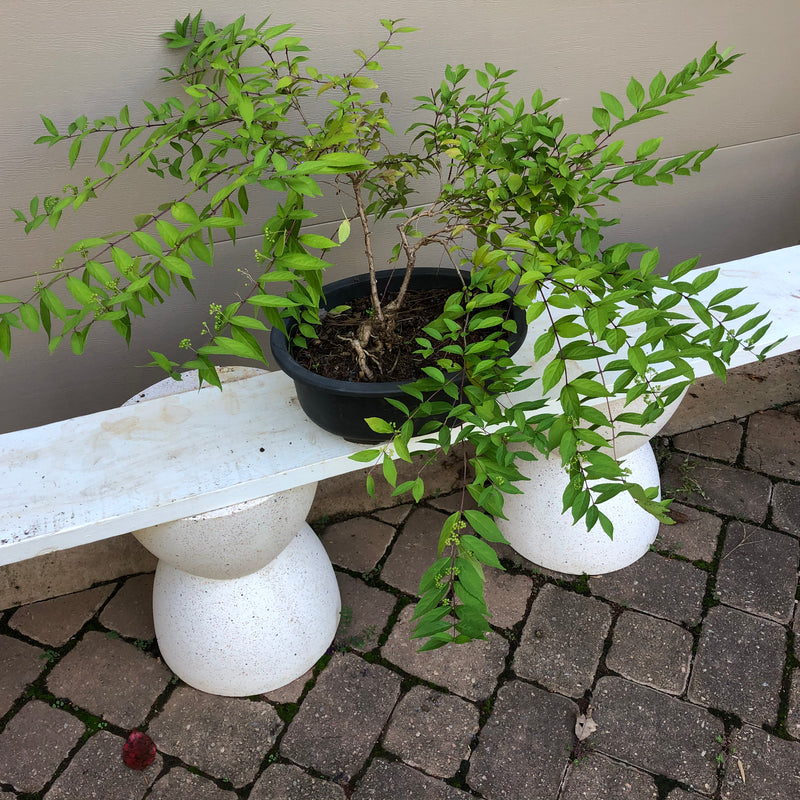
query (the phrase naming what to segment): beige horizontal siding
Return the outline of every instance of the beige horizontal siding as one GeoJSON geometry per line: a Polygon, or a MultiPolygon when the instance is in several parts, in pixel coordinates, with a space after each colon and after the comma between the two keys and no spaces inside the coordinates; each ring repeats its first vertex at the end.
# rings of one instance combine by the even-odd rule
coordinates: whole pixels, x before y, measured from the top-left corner
{"type": "MultiPolygon", "coordinates": [[[[292,21],[329,69],[347,69],[353,47],[366,48],[382,34],[377,16],[404,17],[421,31],[401,38],[404,51],[385,54],[383,80],[394,101],[398,131],[411,122],[412,97],[439,83],[444,63],[479,65],[486,61],[519,70],[513,88],[525,98],[539,85],[549,95],[562,97],[560,107],[572,126],[591,128],[590,111],[603,88],[622,96],[631,74],[646,84],[659,68],[672,73],[714,41],[747,53],[729,76],[712,84],[665,116],[642,125],[636,139],[664,134],[664,155],[719,143],[722,147],[698,175],[658,189],[634,188],[609,213],[624,218],[615,236],[659,245],[666,264],[702,252],[704,264],[718,262],[798,243],[800,154],[800,77],[795,50],[800,24],[800,4],[794,0],[649,0],[394,0],[372,4],[342,0],[337,3],[300,1],[273,12],[275,22],[292,21]]],[[[62,126],[83,112],[92,117],[116,113],[128,101],[133,112],[142,97],[165,96],[173,87],[159,83],[160,66],[179,60],[157,38],[187,6],[149,0],[127,4],[94,0],[3,0],[0,95],[0,194],[6,207],[26,207],[31,195],[53,193],[91,171],[93,159],[86,157],[73,174],[63,168],[67,153],[30,144],[43,132],[37,115],[44,113],[62,126]]],[[[252,235],[235,250],[224,248],[218,269],[203,278],[197,305],[185,294],[136,330],[130,351],[112,334],[90,337],[86,353],[78,359],[66,350],[49,356],[41,337],[19,337],[11,363],[0,362],[0,430],[11,430],[115,405],[160,376],[134,367],[148,360],[147,348],[169,350],[183,336],[197,330],[211,300],[220,300],[237,280],[236,267],[249,267],[258,239],[252,235]]],[[[44,228],[27,238],[9,212],[0,212],[0,293],[24,292],[25,277],[47,269],[62,248],[84,235],[114,230],[165,197],[161,183],[142,171],[103,200],[65,218],[57,233],[44,228]]],[[[231,5],[227,0],[204,0],[205,14],[222,24],[244,10],[252,23],[260,20],[266,5],[250,0],[231,5]]],[[[336,272],[356,272],[359,255],[359,240],[351,241],[336,272]]],[[[337,218],[338,202],[319,205],[320,223],[337,218]]],[[[385,255],[391,246],[389,226],[377,245],[385,255]]]]}

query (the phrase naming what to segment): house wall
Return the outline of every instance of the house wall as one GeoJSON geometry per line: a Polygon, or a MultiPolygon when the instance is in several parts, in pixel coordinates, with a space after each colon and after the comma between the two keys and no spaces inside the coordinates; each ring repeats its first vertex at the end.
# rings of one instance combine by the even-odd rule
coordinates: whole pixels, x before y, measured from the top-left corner
{"type": "MultiPolygon", "coordinates": [[[[647,0],[387,0],[380,2],[297,0],[284,9],[275,3],[272,22],[296,21],[296,31],[331,70],[349,68],[353,48],[367,49],[383,35],[377,17],[402,17],[421,31],[402,37],[403,51],[385,54],[381,82],[393,99],[398,132],[411,121],[412,97],[439,83],[445,63],[481,66],[485,60],[518,71],[512,86],[524,98],[541,86],[546,95],[562,97],[558,108],[572,127],[591,129],[591,105],[598,105],[600,89],[622,96],[631,74],[645,85],[660,68],[670,75],[715,41],[746,53],[729,75],[636,130],[636,140],[664,135],[664,157],[719,143],[720,148],[700,174],[657,189],[635,186],[609,214],[623,217],[614,237],[659,245],[664,265],[701,253],[707,265],[799,243],[800,77],[795,53],[800,21],[800,4],[795,0],[647,0]]],[[[160,67],[180,61],[157,36],[187,11],[186,5],[154,0],[126,3],[95,0],[4,0],[0,55],[3,79],[0,85],[0,194],[3,206],[26,208],[32,195],[54,193],[92,173],[93,158],[82,159],[70,175],[65,152],[31,144],[43,131],[38,114],[44,113],[62,127],[83,112],[91,118],[117,113],[126,102],[135,110],[140,99],[164,97],[173,87],[159,82],[160,67]]],[[[176,342],[197,332],[211,301],[225,302],[240,281],[236,268],[249,268],[258,239],[253,225],[237,247],[220,247],[220,262],[214,271],[203,270],[196,301],[178,293],[135,331],[129,348],[112,332],[92,333],[83,356],[74,357],[67,346],[49,355],[44,337],[24,334],[15,338],[10,362],[0,361],[0,432],[28,427],[117,405],[162,375],[137,366],[149,361],[148,348],[177,355],[176,342]]],[[[158,180],[143,171],[73,217],[68,213],[55,233],[44,226],[27,238],[9,210],[0,212],[0,293],[24,297],[36,271],[45,274],[61,250],[80,237],[118,229],[165,198],[158,180]]],[[[264,16],[268,5],[252,0],[203,0],[205,16],[224,24],[245,11],[253,24],[264,16]]],[[[339,255],[333,277],[359,271],[359,241],[355,236],[339,255]]],[[[320,206],[320,231],[335,229],[340,207],[335,203],[320,206]]],[[[378,250],[385,255],[392,245],[387,226],[381,233],[378,250]]]]}

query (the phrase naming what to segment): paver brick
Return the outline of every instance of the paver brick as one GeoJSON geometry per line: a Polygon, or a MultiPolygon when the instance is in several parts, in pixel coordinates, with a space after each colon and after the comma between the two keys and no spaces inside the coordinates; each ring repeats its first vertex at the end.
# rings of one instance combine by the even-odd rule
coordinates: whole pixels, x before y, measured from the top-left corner
{"type": "Polygon", "coordinates": [[[416,606],[410,605],[403,609],[381,651],[382,656],[405,671],[432,683],[442,686],[463,697],[476,701],[485,699],[494,691],[498,677],[504,670],[509,646],[507,641],[496,632],[489,632],[485,641],[474,641],[466,644],[448,645],[432,651],[418,652],[421,642],[410,638],[414,623],[412,617],[416,606]]]}
{"type": "Polygon", "coordinates": [[[487,606],[492,616],[489,621],[493,626],[501,628],[511,628],[522,619],[525,613],[533,585],[532,581],[528,576],[511,574],[497,569],[487,568],[485,572],[486,580],[484,589],[487,606]]]}
{"type": "Polygon", "coordinates": [[[97,631],[88,631],[83,638],[55,667],[46,680],[48,688],[57,697],[67,697],[75,704],[124,728],[133,728],[142,723],[159,695],[165,690],[170,678],[170,673],[163,664],[130,644],[97,631]]]}
{"type": "Polygon", "coordinates": [[[59,647],[65,644],[94,614],[110,594],[115,585],[111,584],[42,601],[21,607],[14,613],[9,621],[10,626],[27,636],[52,647],[59,647]]]}
{"type": "Polygon", "coordinates": [[[742,425],[734,420],[720,423],[673,436],[673,443],[676,449],[702,456],[731,463],[735,462],[739,453],[743,432],[742,425]]]}
{"type": "Polygon", "coordinates": [[[779,624],[720,605],[711,609],[704,622],[688,692],[689,699],[696,703],[736,714],[744,720],[760,724],[776,725],[786,648],[786,632],[779,624]]]}
{"type": "Polygon", "coordinates": [[[449,515],[454,512],[463,508],[465,510],[469,509],[473,510],[478,509],[478,505],[468,492],[456,491],[449,494],[432,497],[427,500],[428,505],[445,512],[449,515]]]}
{"type": "Polygon", "coordinates": [[[566,776],[565,786],[558,800],[658,800],[658,792],[652,777],[638,770],[623,765],[596,754],[591,754],[587,757],[579,759],[570,766],[566,776]]]}
{"type": "Polygon", "coordinates": [[[344,653],[334,655],[303,702],[300,709],[291,722],[280,746],[281,754],[299,764],[313,769],[327,776],[352,776],[363,766],[392,711],[400,692],[401,678],[384,667],[366,662],[354,654],[344,653]]]}
{"type": "Polygon", "coordinates": [[[566,698],[547,692],[522,681],[512,681],[499,689],[491,715],[481,732],[478,745],[471,759],[467,780],[469,785],[489,800],[552,800],[556,795],[569,758],[574,736],[574,727],[578,711],[576,704],[566,698]]]}
{"type": "Polygon", "coordinates": [[[334,564],[357,572],[366,573],[373,569],[385,553],[395,534],[395,529],[388,524],[365,517],[355,517],[326,527],[320,538],[330,559],[334,564]]]}
{"type": "Polygon", "coordinates": [[[27,686],[37,678],[44,668],[45,664],[42,658],[44,651],[37,647],[28,644],[12,637],[0,635],[0,718],[8,711],[27,686]]]}
{"type": "Polygon", "coordinates": [[[746,364],[728,371],[726,383],[715,376],[709,376],[700,380],[690,388],[678,410],[666,424],[663,433],[671,434],[729,419],[740,418],[776,404],[800,400],[800,362],[796,351],[768,358],[764,362],[746,364]]]}
{"type": "Polygon", "coordinates": [[[728,757],[720,795],[721,800],[796,800],[800,795],[800,743],[783,740],[751,725],[745,725],[731,737],[731,752],[735,754],[735,758],[728,757]],[[744,780],[737,761],[741,763],[745,778],[744,780]]]}
{"type": "Polygon", "coordinates": [[[411,514],[397,537],[381,571],[381,578],[390,585],[412,595],[417,595],[420,580],[425,571],[436,558],[440,530],[447,518],[446,514],[426,508],[416,508],[411,514]]]}
{"type": "Polygon", "coordinates": [[[739,522],[732,522],[728,528],[723,551],[717,573],[716,590],[722,602],[730,606],[784,623],[791,622],[798,580],[797,571],[800,555],[800,544],[792,537],[739,522]]]}
{"type": "Polygon", "coordinates": [[[716,756],[723,746],[715,739],[724,735],[723,723],[706,710],[646,687],[615,677],[604,677],[598,682],[593,699],[593,718],[599,727],[590,740],[598,751],[650,772],[676,780],[707,794],[716,790],[716,756]]]}
{"type": "Polygon", "coordinates": [[[249,794],[249,800],[345,800],[345,794],[342,788],[334,783],[310,776],[294,765],[276,763],[269,766],[260,777],[249,794]]]}
{"type": "Polygon", "coordinates": [[[398,526],[405,520],[414,507],[412,503],[396,506],[389,508],[383,509],[376,511],[373,515],[382,521],[393,526],[398,526]]]}
{"type": "Polygon", "coordinates": [[[668,621],[631,611],[625,611],[618,619],[614,630],[612,644],[606,658],[606,664],[608,668],[635,682],[678,696],[686,689],[692,652],[693,638],[688,631],[668,621]]]}
{"type": "MultiPolygon", "coordinates": [[[[404,505],[400,498],[392,496],[393,487],[383,480],[377,480],[374,497],[370,497],[364,488],[369,467],[320,481],[308,517],[312,525],[316,521],[332,515],[353,515],[369,513],[395,505],[404,505]]],[[[425,472],[425,490],[431,495],[452,492],[460,483],[460,466],[463,460],[463,454],[460,446],[452,449],[447,456],[437,459],[431,464],[426,454],[412,455],[412,463],[397,460],[398,483],[414,479],[424,466],[425,472]]]]}
{"type": "Polygon", "coordinates": [[[711,563],[716,552],[718,538],[722,527],[722,520],[715,515],[674,502],[670,507],[670,513],[676,524],[661,524],[655,544],[656,549],[669,551],[693,561],[700,560],[711,563]]]}
{"type": "Polygon", "coordinates": [[[515,654],[513,668],[516,675],[533,680],[549,689],[574,697],[580,696],[591,686],[611,623],[611,613],[609,607],[599,600],[563,590],[548,583],[540,591],[533,603],[529,617],[522,632],[521,643],[515,654]]]}
{"type": "Polygon", "coordinates": [[[149,786],[162,769],[163,760],[158,753],[153,763],[143,771],[132,770],[125,765],[121,757],[124,739],[107,731],[99,731],[84,744],[46,794],[43,800],[140,800],[148,790],[149,786]]]}
{"type": "Polygon", "coordinates": [[[772,498],[772,524],[781,530],[796,535],[800,535],[800,486],[784,483],[777,483],[774,487],[772,498]]]}
{"type": "Polygon", "coordinates": [[[269,692],[263,694],[262,697],[270,702],[279,704],[296,703],[301,697],[306,685],[313,677],[313,667],[290,683],[269,692]]]}
{"type": "Polygon", "coordinates": [[[349,647],[360,652],[369,651],[377,645],[379,638],[385,627],[397,601],[395,596],[379,589],[368,586],[362,581],[343,573],[336,574],[341,596],[342,611],[340,624],[334,639],[334,647],[349,647]]]}
{"type": "Polygon", "coordinates": [[[631,566],[618,571],[590,578],[589,585],[593,594],[598,595],[621,605],[692,626],[700,621],[708,574],[686,562],[665,558],[650,551],[631,566]]]}
{"type": "Polygon", "coordinates": [[[64,711],[54,708],[37,699],[27,703],[9,722],[0,736],[0,783],[11,784],[19,792],[31,793],[38,792],[49,782],[54,771],[77,743],[85,730],[85,726],[81,721],[64,711]]]}
{"type": "Polygon", "coordinates": [[[433,776],[445,778],[452,777],[459,770],[462,760],[469,758],[472,737],[478,732],[479,713],[475,706],[459,698],[419,685],[412,688],[397,704],[383,738],[383,745],[389,751],[399,756],[406,764],[420,769],[433,776]]]}
{"type": "Polygon", "coordinates": [[[671,496],[685,504],[709,508],[725,515],[748,520],[761,524],[766,518],[771,490],[771,481],[762,475],[692,456],[686,456],[676,453],[671,456],[662,474],[662,488],[665,495],[671,496]]]}
{"type": "Polygon", "coordinates": [[[754,414],[749,418],[747,441],[744,453],[744,462],[747,467],[788,480],[800,481],[800,408],[799,404],[786,407],[780,410],[768,410],[754,414]]]}
{"type": "Polygon", "coordinates": [[[151,792],[148,796],[148,800],[238,800],[235,792],[221,789],[208,779],[196,775],[181,767],[174,767],[164,776],[155,783],[151,792]]]}
{"type": "Polygon", "coordinates": [[[378,759],[371,764],[352,796],[352,800],[471,800],[472,796],[437,779],[423,774],[401,763],[389,763],[378,759]]]}
{"type": "Polygon", "coordinates": [[[159,749],[220,779],[227,779],[236,787],[243,786],[254,779],[262,761],[274,744],[284,725],[275,710],[266,702],[206,694],[187,686],[180,686],[173,692],[161,713],[152,719],[148,732],[159,749]]]}
{"type": "Polygon", "coordinates": [[[154,573],[145,573],[128,579],[102,611],[99,617],[100,622],[106,627],[131,638],[147,641],[155,638],[152,604],[154,573]]]}

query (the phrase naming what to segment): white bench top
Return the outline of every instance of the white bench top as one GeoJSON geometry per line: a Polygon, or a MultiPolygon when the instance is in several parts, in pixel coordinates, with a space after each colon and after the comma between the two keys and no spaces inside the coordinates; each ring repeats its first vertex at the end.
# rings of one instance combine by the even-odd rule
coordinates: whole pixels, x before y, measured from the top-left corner
{"type": "MultiPolygon", "coordinates": [[[[291,380],[279,371],[231,383],[221,392],[211,387],[84,416],[0,436],[0,463],[4,467],[0,488],[0,565],[10,563],[248,500],[358,469],[360,465],[348,457],[366,446],[349,443],[310,424],[298,404],[291,380]]],[[[788,337],[771,355],[800,349],[800,246],[796,246],[721,265],[720,278],[711,291],[742,285],[749,287],[733,303],[758,302],[771,312],[773,326],[764,341],[788,337]]],[[[733,366],[754,360],[746,352],[735,353],[733,366]]],[[[697,364],[698,378],[709,373],[702,362],[697,364]]]]}

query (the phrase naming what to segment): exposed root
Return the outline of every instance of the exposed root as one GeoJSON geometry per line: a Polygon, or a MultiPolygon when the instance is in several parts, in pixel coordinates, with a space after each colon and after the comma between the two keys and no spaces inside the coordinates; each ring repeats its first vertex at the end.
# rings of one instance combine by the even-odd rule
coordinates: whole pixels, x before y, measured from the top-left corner
{"type": "Polygon", "coordinates": [[[359,372],[359,376],[363,379],[371,381],[375,381],[375,374],[366,362],[369,358],[377,367],[379,372],[381,371],[380,362],[374,355],[367,351],[358,338],[351,336],[348,337],[339,335],[337,338],[348,343],[354,350],[359,372]]]}

